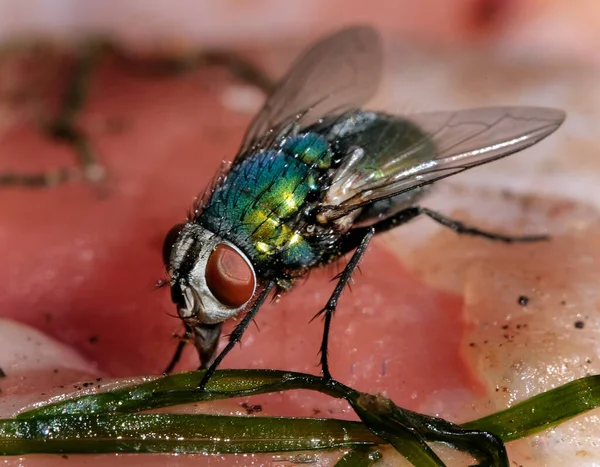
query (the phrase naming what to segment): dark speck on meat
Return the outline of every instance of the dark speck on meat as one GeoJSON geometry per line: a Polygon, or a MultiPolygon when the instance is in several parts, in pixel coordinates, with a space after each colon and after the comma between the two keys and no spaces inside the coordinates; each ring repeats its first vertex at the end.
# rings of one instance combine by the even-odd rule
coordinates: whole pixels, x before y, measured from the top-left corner
{"type": "Polygon", "coordinates": [[[529,298],[527,296],[523,295],[520,295],[518,299],[518,304],[521,306],[527,306],[529,302],[529,298]]]}

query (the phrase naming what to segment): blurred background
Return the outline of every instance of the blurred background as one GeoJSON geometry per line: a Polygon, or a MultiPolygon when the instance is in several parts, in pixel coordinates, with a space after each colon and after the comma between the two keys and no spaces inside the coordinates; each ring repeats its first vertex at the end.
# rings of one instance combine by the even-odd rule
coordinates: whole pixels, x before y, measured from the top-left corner
{"type": "Polygon", "coordinates": [[[564,56],[589,62],[599,62],[599,53],[596,46],[600,33],[600,6],[593,0],[579,0],[576,4],[567,0],[428,0],[416,2],[408,0],[373,0],[369,2],[335,0],[321,1],[317,0],[280,2],[273,0],[233,0],[216,2],[187,0],[174,0],[170,2],[135,0],[124,2],[109,0],[101,2],[69,0],[26,0],[18,2],[2,0],[0,4],[0,39],[37,36],[67,40],[95,35],[109,36],[131,47],[168,46],[230,46],[269,44],[290,40],[305,40],[345,24],[359,22],[373,24],[386,33],[401,37],[415,45],[424,44],[435,47],[468,47],[494,44],[538,54],[564,56]]]}
{"type": "MultiPolygon", "coordinates": [[[[44,44],[46,49],[29,60],[27,76],[15,75],[15,55],[2,54],[3,66],[0,70],[0,93],[12,96],[25,94],[23,79],[33,80],[37,90],[52,79],[49,74],[58,71],[49,48],[56,46],[70,50],[92,39],[109,41],[130,57],[171,57],[184,59],[206,51],[232,51],[245,57],[274,79],[280,76],[301,48],[318,37],[349,24],[370,23],[384,35],[388,55],[386,80],[375,106],[394,112],[402,112],[500,104],[533,104],[561,107],[568,111],[570,135],[578,139],[569,146],[570,158],[568,163],[547,154],[542,165],[534,152],[527,167],[539,172],[540,168],[556,171],[596,168],[595,154],[599,147],[595,137],[599,114],[598,71],[600,64],[600,5],[595,0],[579,0],[576,5],[567,0],[376,0],[369,1],[319,0],[278,2],[274,0],[235,0],[214,2],[189,0],[173,0],[166,6],[164,2],[139,0],[127,1],[28,0],[17,2],[0,0],[0,41],[6,50],[29,43],[44,44]],[[33,78],[29,72],[37,69],[44,77],[33,78]]],[[[264,97],[239,85],[222,91],[222,103],[232,109],[252,115],[264,97]]],[[[15,119],[0,103],[0,133],[5,122],[15,119]]],[[[568,179],[564,190],[574,196],[583,196],[568,179]]],[[[101,177],[103,172],[91,176],[101,177]]]]}

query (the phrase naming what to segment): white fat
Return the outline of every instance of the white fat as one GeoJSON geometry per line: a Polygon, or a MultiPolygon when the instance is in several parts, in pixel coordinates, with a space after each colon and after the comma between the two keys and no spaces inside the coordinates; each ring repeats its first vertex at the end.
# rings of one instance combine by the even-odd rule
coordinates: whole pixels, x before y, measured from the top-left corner
{"type": "MultiPolygon", "coordinates": [[[[468,329],[461,346],[475,373],[488,390],[486,396],[479,400],[469,400],[463,410],[450,416],[462,422],[504,409],[530,397],[587,375],[600,373],[600,243],[596,240],[600,234],[600,213],[595,207],[554,198],[532,196],[506,195],[496,189],[442,187],[422,204],[435,207],[448,215],[485,229],[518,234],[551,233],[552,242],[512,245],[459,236],[426,218],[386,235],[384,242],[391,247],[416,274],[435,287],[453,291],[461,295],[464,301],[463,315],[456,318],[466,320],[468,329]],[[519,296],[528,297],[527,306],[519,305],[519,296]]],[[[553,467],[564,466],[600,466],[600,428],[598,411],[592,411],[542,434],[509,444],[510,459],[519,465],[553,467]]],[[[426,412],[445,414],[443,398],[433,395],[422,407],[426,412]]]]}

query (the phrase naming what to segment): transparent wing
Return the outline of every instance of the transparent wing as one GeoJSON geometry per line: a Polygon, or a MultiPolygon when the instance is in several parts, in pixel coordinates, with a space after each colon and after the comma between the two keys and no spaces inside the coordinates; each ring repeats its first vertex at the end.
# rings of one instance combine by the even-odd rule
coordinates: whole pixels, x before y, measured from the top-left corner
{"type": "Polygon", "coordinates": [[[382,64],[382,51],[380,38],[373,28],[363,26],[345,29],[319,42],[299,57],[268,99],[259,113],[251,123],[244,138],[237,158],[244,157],[250,149],[258,149],[268,147],[287,127],[294,126],[304,127],[316,122],[322,117],[342,113],[352,108],[358,108],[371,98],[376,91],[381,78],[382,64]]]}
{"type": "Polygon", "coordinates": [[[566,113],[557,109],[534,107],[492,107],[450,112],[436,112],[411,115],[404,118],[386,116],[378,126],[377,134],[368,136],[369,144],[364,151],[354,151],[353,156],[347,158],[335,175],[327,197],[330,202],[322,208],[320,216],[329,221],[340,218],[355,210],[380,200],[395,196],[522,150],[538,142],[556,130],[564,120],[566,113]],[[371,151],[368,147],[376,147],[377,151],[371,151]]]}

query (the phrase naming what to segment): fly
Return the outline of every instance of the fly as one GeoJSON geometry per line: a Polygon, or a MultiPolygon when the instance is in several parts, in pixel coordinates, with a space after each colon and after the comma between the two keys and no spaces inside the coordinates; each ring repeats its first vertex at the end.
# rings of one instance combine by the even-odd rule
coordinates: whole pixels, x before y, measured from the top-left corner
{"type": "MultiPolygon", "coordinates": [[[[379,35],[369,27],[351,27],[324,39],[305,52],[281,81],[252,122],[231,165],[224,167],[204,196],[195,203],[185,224],[175,225],[165,238],[163,253],[173,302],[197,348],[202,368],[207,369],[199,387],[203,389],[220,363],[239,340],[269,295],[289,290],[298,278],[314,268],[336,261],[346,254],[354,251],[325,307],[318,314],[324,316],[324,332],[319,354],[323,378],[331,380],[327,354],[330,324],[338,300],[373,236],[424,215],[457,232],[505,242],[537,241],[544,236],[513,237],[479,230],[416,204],[428,185],[476,166],[505,157],[533,145],[555,131],[566,117],[562,110],[536,107],[495,107],[425,113],[403,116],[365,110],[361,107],[376,93],[382,73],[382,49],[379,35]],[[230,336],[226,347],[216,355],[223,322],[243,312],[247,313],[230,336]]],[[[179,347],[169,371],[180,356],[183,342],[179,347]]]]}

